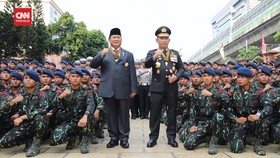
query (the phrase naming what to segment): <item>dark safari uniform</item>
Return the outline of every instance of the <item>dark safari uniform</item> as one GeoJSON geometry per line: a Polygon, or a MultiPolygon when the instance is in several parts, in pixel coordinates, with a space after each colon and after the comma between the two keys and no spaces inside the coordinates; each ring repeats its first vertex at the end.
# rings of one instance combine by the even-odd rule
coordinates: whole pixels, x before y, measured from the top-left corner
{"type": "MultiPolygon", "coordinates": [[[[170,84],[168,81],[168,76],[174,74],[179,79],[182,75],[184,71],[182,62],[179,54],[177,51],[169,49],[163,50],[163,54],[154,61],[153,59],[156,49],[148,52],[145,63],[145,67],[150,68],[152,67],[152,79],[150,87],[151,95],[150,123],[150,132],[149,136],[150,140],[156,142],[158,138],[159,134],[160,124],[161,111],[164,104],[167,106],[167,117],[168,117],[166,133],[167,133],[168,142],[175,141],[176,133],[176,109],[178,97],[178,85],[176,81],[170,84]]],[[[170,34],[171,32],[169,28],[165,27],[161,27],[156,31],[156,36],[162,32],[170,34]]]]}

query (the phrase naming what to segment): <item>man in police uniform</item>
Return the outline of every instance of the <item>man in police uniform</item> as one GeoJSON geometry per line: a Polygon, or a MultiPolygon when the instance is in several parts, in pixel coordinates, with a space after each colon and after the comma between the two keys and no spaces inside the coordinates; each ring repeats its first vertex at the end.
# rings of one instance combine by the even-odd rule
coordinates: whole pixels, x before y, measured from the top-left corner
{"type": "Polygon", "coordinates": [[[182,62],[179,54],[177,51],[169,49],[168,45],[170,41],[169,36],[171,34],[171,30],[167,26],[162,26],[156,30],[155,34],[157,37],[156,41],[159,47],[160,48],[149,51],[146,58],[145,67],[150,68],[152,67],[152,81],[150,86],[151,96],[150,122],[150,128],[151,132],[149,135],[149,140],[146,147],[152,147],[157,144],[157,140],[159,135],[160,121],[161,110],[164,103],[168,107],[167,110],[168,120],[166,132],[167,132],[168,144],[173,147],[178,147],[178,143],[175,141],[176,135],[176,108],[178,96],[178,86],[177,81],[182,75],[184,71],[182,62]]]}

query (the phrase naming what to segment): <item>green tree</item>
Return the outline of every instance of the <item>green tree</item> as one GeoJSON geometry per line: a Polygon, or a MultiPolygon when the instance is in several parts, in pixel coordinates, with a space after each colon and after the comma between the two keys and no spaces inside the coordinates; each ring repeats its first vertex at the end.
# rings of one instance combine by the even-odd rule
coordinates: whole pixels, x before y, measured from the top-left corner
{"type": "Polygon", "coordinates": [[[5,52],[5,57],[8,57],[15,56],[19,49],[20,40],[19,35],[22,28],[20,27],[15,27],[13,23],[14,19],[13,18],[13,12],[14,8],[22,7],[22,0],[7,0],[4,7],[4,12],[1,12],[0,15],[0,25],[1,31],[0,36],[0,45],[1,51],[4,50],[5,52]]]}
{"type": "Polygon", "coordinates": [[[94,30],[88,31],[85,24],[82,22],[77,23],[74,21],[74,17],[67,12],[63,14],[62,15],[57,22],[49,26],[49,29],[53,38],[52,37],[51,46],[51,52],[58,54],[62,53],[63,51],[67,52],[67,56],[66,59],[72,61],[79,59],[83,57],[94,56],[97,52],[103,48],[108,46],[106,39],[103,33],[99,30],[94,30]]]}
{"type": "Polygon", "coordinates": [[[249,46],[246,52],[246,48],[242,48],[242,49],[238,51],[239,53],[237,57],[238,60],[242,60],[246,59],[247,60],[251,60],[255,58],[257,56],[261,54],[260,52],[260,48],[257,46],[251,45],[253,46],[249,46]]]}
{"type": "Polygon", "coordinates": [[[49,46],[50,38],[47,28],[45,25],[43,16],[43,11],[42,0],[28,0],[28,7],[32,7],[32,13],[33,17],[32,26],[30,27],[24,27],[21,33],[20,39],[21,42],[21,46],[24,48],[25,54],[21,54],[21,56],[26,56],[27,58],[34,59],[41,61],[44,59],[45,55],[48,50],[49,46]]]}
{"type": "Polygon", "coordinates": [[[90,30],[92,31],[88,31],[88,35],[87,38],[88,36],[86,43],[87,48],[84,53],[85,55],[84,57],[90,56],[94,56],[99,52],[97,51],[101,51],[103,48],[107,48],[108,47],[108,43],[105,36],[101,30],[90,30]]]}
{"type": "MultiPolygon", "coordinates": [[[[276,41],[280,42],[280,30],[278,30],[276,34],[274,36],[275,41],[276,41]]],[[[278,23],[279,27],[278,28],[280,27],[280,22],[278,23]]]]}

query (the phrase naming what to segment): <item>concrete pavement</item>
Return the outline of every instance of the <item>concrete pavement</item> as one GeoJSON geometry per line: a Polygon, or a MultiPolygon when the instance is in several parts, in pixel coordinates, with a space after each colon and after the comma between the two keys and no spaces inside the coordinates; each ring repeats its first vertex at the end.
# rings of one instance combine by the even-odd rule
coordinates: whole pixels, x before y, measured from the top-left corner
{"type": "MultiPolygon", "coordinates": [[[[111,149],[107,149],[106,145],[109,141],[108,135],[106,130],[106,138],[100,140],[100,144],[94,145],[90,145],[91,151],[87,154],[80,154],[80,149],[78,148],[71,150],[65,150],[65,144],[58,146],[54,147],[44,143],[41,147],[41,152],[36,158],[88,158],[86,157],[93,158],[187,158],[185,157],[200,158],[214,157],[221,158],[235,158],[262,157],[256,155],[253,151],[253,146],[247,146],[244,152],[240,154],[235,154],[230,152],[229,146],[219,146],[219,154],[212,156],[208,154],[208,149],[205,144],[200,145],[196,150],[190,151],[185,150],[182,143],[178,139],[179,147],[177,148],[173,148],[167,145],[167,140],[165,132],[166,128],[164,124],[161,124],[160,136],[158,142],[156,146],[152,148],[147,148],[146,144],[148,140],[149,128],[149,121],[146,119],[137,119],[135,120],[131,120],[131,132],[129,141],[130,145],[130,149],[124,149],[119,146],[111,149]]],[[[8,149],[0,149],[0,158],[24,158],[26,153],[22,152],[24,145],[19,146],[8,149]]],[[[280,158],[280,155],[276,153],[279,149],[279,145],[271,144],[272,145],[265,146],[267,153],[265,157],[272,158],[280,158]]]]}

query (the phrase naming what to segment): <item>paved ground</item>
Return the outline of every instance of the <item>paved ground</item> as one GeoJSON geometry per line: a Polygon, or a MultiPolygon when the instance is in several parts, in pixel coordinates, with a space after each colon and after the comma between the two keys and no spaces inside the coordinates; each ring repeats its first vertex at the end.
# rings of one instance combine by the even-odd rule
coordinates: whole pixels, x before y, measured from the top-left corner
{"type": "MultiPolygon", "coordinates": [[[[144,120],[137,119],[131,121],[130,147],[129,149],[124,149],[119,146],[111,149],[107,149],[106,145],[110,139],[107,137],[99,142],[101,143],[97,145],[91,145],[91,149],[90,153],[86,154],[80,154],[79,148],[73,150],[67,151],[65,149],[65,145],[56,146],[54,147],[47,145],[42,145],[41,149],[41,153],[36,157],[41,158],[80,158],[78,157],[87,158],[87,157],[94,158],[181,158],[192,157],[199,158],[203,157],[232,158],[241,158],[258,157],[253,151],[252,146],[247,146],[245,151],[241,154],[237,154],[231,153],[228,146],[219,146],[219,153],[214,156],[207,155],[208,148],[206,148],[204,143],[200,146],[196,150],[190,151],[185,150],[181,142],[178,141],[180,147],[176,148],[173,148],[167,145],[167,140],[165,134],[165,125],[161,124],[161,130],[160,137],[158,141],[158,145],[153,148],[147,148],[146,143],[148,139],[149,128],[149,124],[148,120],[144,119],[144,120]]],[[[20,146],[9,149],[4,149],[0,150],[0,158],[24,158],[26,153],[22,152],[24,146],[20,146]]],[[[279,145],[271,144],[273,145],[266,146],[267,154],[265,157],[274,158],[280,158],[280,155],[276,153],[279,149],[279,145]]]]}

